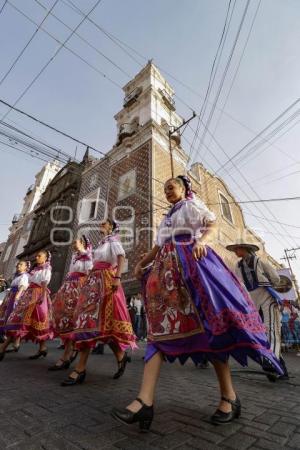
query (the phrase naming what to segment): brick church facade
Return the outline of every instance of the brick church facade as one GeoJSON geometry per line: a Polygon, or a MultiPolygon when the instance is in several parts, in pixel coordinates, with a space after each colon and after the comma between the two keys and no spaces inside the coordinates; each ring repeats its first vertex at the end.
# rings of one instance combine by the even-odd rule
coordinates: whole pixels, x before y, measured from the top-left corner
{"type": "MultiPolygon", "coordinates": [[[[74,235],[85,233],[89,235],[94,246],[99,240],[99,222],[109,215],[116,219],[121,225],[121,238],[127,254],[126,265],[122,280],[127,295],[131,295],[140,289],[139,284],[134,278],[133,269],[141,254],[150,250],[154,243],[156,228],[169,207],[164,196],[164,181],[171,176],[169,130],[182,124],[182,119],[176,112],[173,97],[175,92],[151,61],[124,88],[124,104],[122,110],[115,115],[117,126],[117,142],[106,156],[99,160],[95,160],[83,171],[77,211],[73,226],[74,235]]],[[[262,240],[250,230],[246,226],[242,211],[238,204],[231,204],[235,200],[225,183],[219,178],[214,176],[200,164],[196,162],[188,172],[193,182],[193,187],[201,199],[216,213],[218,226],[217,239],[213,246],[232,268],[236,257],[225,249],[225,245],[236,240],[237,236],[244,236],[260,245],[262,256],[268,259],[275,267],[280,265],[265,252],[262,240]]],[[[187,173],[188,157],[180,143],[180,135],[174,135],[171,140],[175,175],[187,173]]],[[[70,261],[71,249],[67,261],[70,261]]]]}

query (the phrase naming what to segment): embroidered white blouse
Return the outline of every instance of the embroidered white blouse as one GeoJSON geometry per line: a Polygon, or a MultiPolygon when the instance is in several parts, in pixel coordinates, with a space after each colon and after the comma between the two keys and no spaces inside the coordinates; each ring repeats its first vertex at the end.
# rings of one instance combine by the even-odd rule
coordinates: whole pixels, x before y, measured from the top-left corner
{"type": "Polygon", "coordinates": [[[18,288],[22,287],[25,289],[27,289],[29,285],[29,275],[27,272],[16,276],[12,281],[11,283],[11,287],[18,287],[18,288]]]}
{"type": "Polygon", "coordinates": [[[48,285],[51,279],[52,271],[50,264],[49,266],[43,267],[39,269],[34,269],[29,275],[29,281],[30,283],[34,283],[40,286],[44,283],[48,285]]]}
{"type": "Polygon", "coordinates": [[[183,201],[182,205],[168,219],[167,215],[162,221],[157,230],[156,245],[161,247],[167,239],[169,239],[173,236],[184,234],[189,234],[197,238],[201,237],[202,233],[200,229],[204,228],[207,222],[214,222],[216,218],[215,214],[207,208],[207,206],[200,200],[195,198],[193,199],[183,201]]]}
{"type": "Polygon", "coordinates": [[[109,263],[113,266],[117,266],[117,256],[125,256],[125,252],[120,241],[115,239],[108,236],[104,240],[100,242],[99,246],[94,250],[94,262],[105,262],[109,263]]]}
{"type": "Polygon", "coordinates": [[[83,251],[85,252],[81,252],[82,259],[78,258],[78,255],[76,254],[73,255],[72,258],[69,270],[69,273],[76,272],[84,273],[86,274],[92,269],[93,265],[92,256],[91,252],[83,251]]]}

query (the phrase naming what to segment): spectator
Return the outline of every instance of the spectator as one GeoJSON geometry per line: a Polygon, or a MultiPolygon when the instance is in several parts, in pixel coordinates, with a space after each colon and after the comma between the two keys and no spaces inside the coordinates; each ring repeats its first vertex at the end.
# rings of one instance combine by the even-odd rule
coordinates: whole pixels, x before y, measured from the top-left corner
{"type": "Polygon", "coordinates": [[[143,303],[141,294],[139,292],[139,294],[131,299],[131,306],[134,311],[134,331],[136,335],[139,340],[142,338],[142,315],[143,303]]]}

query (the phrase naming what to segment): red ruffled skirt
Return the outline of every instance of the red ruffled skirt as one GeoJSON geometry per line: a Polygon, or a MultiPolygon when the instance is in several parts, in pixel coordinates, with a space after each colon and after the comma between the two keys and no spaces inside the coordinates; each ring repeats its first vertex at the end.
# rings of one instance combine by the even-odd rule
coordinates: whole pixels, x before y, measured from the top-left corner
{"type": "Polygon", "coordinates": [[[55,335],[60,337],[63,340],[70,338],[70,334],[74,329],[74,314],[82,288],[88,276],[80,272],[71,272],[67,277],[60,289],[55,295],[52,302],[53,312],[53,323],[55,335]]]}
{"type": "Polygon", "coordinates": [[[109,263],[96,262],[81,291],[74,315],[74,324],[75,328],[70,337],[76,342],[76,348],[80,349],[86,347],[94,347],[97,341],[108,343],[113,343],[123,350],[130,348],[136,348],[135,337],[126,303],[124,292],[121,285],[116,292],[113,292],[111,287],[113,278],[115,274],[115,270],[109,263]]]}

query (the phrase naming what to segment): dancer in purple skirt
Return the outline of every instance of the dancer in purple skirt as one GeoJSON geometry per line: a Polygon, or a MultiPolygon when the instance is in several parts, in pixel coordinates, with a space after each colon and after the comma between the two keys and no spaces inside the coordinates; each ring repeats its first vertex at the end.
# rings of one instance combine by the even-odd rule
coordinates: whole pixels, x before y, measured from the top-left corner
{"type": "Polygon", "coordinates": [[[207,359],[213,364],[219,384],[220,394],[220,401],[217,409],[210,419],[215,424],[228,423],[239,417],[241,412],[241,403],[233,386],[228,361],[230,355],[243,366],[247,366],[248,356],[261,365],[266,358],[278,373],[282,373],[280,363],[270,349],[263,324],[253,302],[236,277],[213,250],[207,244],[213,237],[215,216],[202,202],[193,197],[190,180],[183,175],[169,180],[165,183],[165,194],[168,201],[173,205],[159,227],[155,247],[136,265],[136,275],[141,278],[143,269],[153,261],[152,267],[143,278],[145,293],[145,302],[148,324],[148,341],[145,358],[144,376],[138,397],[125,408],[114,408],[112,412],[113,417],[125,424],[139,423],[141,430],[146,431],[150,428],[153,417],[153,405],[155,390],[163,360],[175,361],[177,357],[182,364],[190,357],[195,362],[201,362],[207,359]]]}

